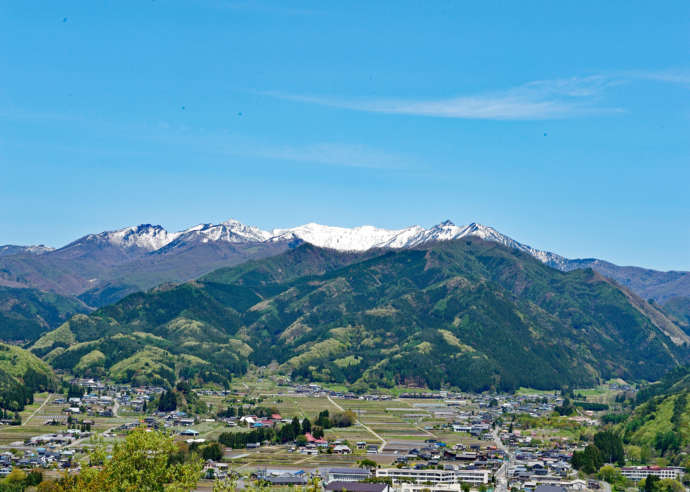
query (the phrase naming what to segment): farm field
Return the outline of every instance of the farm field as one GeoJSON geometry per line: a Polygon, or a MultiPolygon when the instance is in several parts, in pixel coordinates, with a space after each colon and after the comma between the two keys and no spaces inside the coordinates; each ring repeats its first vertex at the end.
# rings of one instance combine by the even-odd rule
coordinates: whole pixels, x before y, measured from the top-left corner
{"type": "MultiPolygon", "coordinates": [[[[34,403],[26,406],[20,414],[22,421],[21,426],[0,426],[0,445],[6,445],[17,442],[23,442],[30,437],[42,434],[59,432],[66,430],[67,417],[63,410],[66,404],[55,404],[54,401],[59,395],[48,393],[36,393],[34,403]],[[46,421],[58,420],[61,425],[47,425],[46,421]]],[[[94,422],[93,431],[102,432],[127,422],[133,421],[135,417],[103,417],[83,416],[83,418],[94,422]]]]}

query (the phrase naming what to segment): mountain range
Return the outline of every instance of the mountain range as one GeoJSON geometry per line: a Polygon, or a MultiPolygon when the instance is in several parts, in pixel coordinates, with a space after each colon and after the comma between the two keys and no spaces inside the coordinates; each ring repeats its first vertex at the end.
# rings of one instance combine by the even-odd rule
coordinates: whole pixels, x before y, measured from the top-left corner
{"type": "Polygon", "coordinates": [[[544,388],[593,384],[609,378],[654,379],[688,359],[690,338],[659,309],[589,268],[563,272],[548,266],[523,251],[470,235],[460,239],[428,242],[407,248],[372,248],[365,251],[339,251],[303,243],[278,255],[212,271],[196,280],[137,293],[87,315],[77,315],[36,341],[30,349],[54,367],[85,376],[107,376],[115,380],[172,385],[178,379],[223,383],[233,374],[242,374],[250,364],[272,364],[299,380],[347,383],[358,389],[408,383],[436,388],[448,385],[470,390],[526,386],[544,388]]]}
{"type": "MultiPolygon", "coordinates": [[[[114,303],[131,293],[149,289],[165,283],[178,283],[194,279],[219,268],[238,265],[249,260],[268,258],[307,243],[320,247],[349,252],[362,252],[374,249],[409,249],[440,241],[457,240],[466,237],[476,237],[527,253],[550,267],[563,271],[591,268],[641,296],[661,304],[671,301],[676,308],[675,319],[683,320],[690,315],[685,307],[690,296],[690,272],[662,272],[636,267],[621,267],[600,259],[569,259],[554,253],[537,249],[519,242],[490,227],[475,223],[459,227],[448,220],[429,228],[415,226],[394,230],[365,226],[349,228],[327,226],[312,223],[293,228],[265,230],[233,220],[217,224],[202,224],[177,232],[170,232],[158,225],[147,224],[87,235],[57,249],[42,246],[0,246],[0,286],[11,288],[3,292],[6,305],[19,305],[18,298],[28,299],[23,293],[12,298],[12,288],[29,288],[71,298],[76,313],[114,303]]],[[[36,326],[46,326],[40,320],[36,326]]],[[[57,326],[50,321],[48,327],[57,326]]]]}

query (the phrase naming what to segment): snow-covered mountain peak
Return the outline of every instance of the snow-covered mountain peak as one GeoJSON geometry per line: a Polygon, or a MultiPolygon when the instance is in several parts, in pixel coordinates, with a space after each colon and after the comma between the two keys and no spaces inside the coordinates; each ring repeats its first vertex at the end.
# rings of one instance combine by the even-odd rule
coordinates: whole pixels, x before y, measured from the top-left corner
{"type": "Polygon", "coordinates": [[[127,249],[137,248],[149,252],[155,251],[162,253],[173,248],[197,244],[216,243],[250,244],[254,243],[302,241],[321,247],[344,251],[364,251],[374,248],[387,248],[400,249],[420,246],[431,242],[455,240],[468,236],[474,236],[525,252],[545,263],[558,268],[564,268],[566,259],[550,252],[542,251],[520,243],[490,227],[474,222],[457,227],[450,219],[428,228],[416,225],[400,229],[388,229],[367,225],[350,228],[324,225],[313,222],[291,228],[280,228],[269,231],[245,224],[235,219],[230,219],[218,224],[205,223],[196,225],[182,231],[170,233],[159,225],[144,224],[87,236],[67,246],[73,246],[85,242],[107,243],[127,249]]]}
{"type": "Polygon", "coordinates": [[[49,247],[42,245],[31,245],[27,246],[17,245],[0,245],[0,256],[9,256],[19,254],[25,254],[40,255],[54,250],[54,248],[49,247]]]}
{"type": "Polygon", "coordinates": [[[106,240],[111,244],[125,248],[140,248],[149,251],[154,251],[164,246],[177,237],[180,233],[170,233],[159,225],[143,224],[129,227],[118,230],[106,232],[96,235],[97,238],[106,240]]]}
{"type": "Polygon", "coordinates": [[[268,240],[273,234],[253,226],[248,226],[234,219],[230,219],[219,224],[201,224],[185,230],[180,233],[180,239],[198,239],[202,242],[210,242],[221,241],[233,243],[252,242],[262,242],[268,240]]]}
{"type": "Polygon", "coordinates": [[[315,223],[310,223],[289,229],[273,229],[273,240],[280,240],[299,239],[317,246],[345,251],[363,251],[377,247],[384,247],[399,234],[406,230],[389,230],[367,225],[350,228],[328,226],[315,223]]]}

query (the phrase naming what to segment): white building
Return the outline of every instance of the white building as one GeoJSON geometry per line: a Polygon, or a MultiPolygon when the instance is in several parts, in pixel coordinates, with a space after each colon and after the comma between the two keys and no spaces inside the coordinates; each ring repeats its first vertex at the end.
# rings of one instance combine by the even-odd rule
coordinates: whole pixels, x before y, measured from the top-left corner
{"type": "Polygon", "coordinates": [[[426,484],[417,484],[403,483],[394,490],[401,492],[462,492],[462,485],[458,483],[454,484],[436,484],[431,486],[426,484]]]}
{"type": "Polygon", "coordinates": [[[405,482],[413,482],[417,484],[445,484],[450,485],[454,484],[467,483],[474,485],[487,484],[489,481],[489,470],[468,470],[464,469],[454,470],[421,469],[391,468],[382,468],[376,470],[376,478],[391,478],[394,483],[405,482]]]}
{"type": "Polygon", "coordinates": [[[669,467],[647,466],[637,466],[633,467],[624,467],[620,469],[623,476],[633,481],[640,481],[650,475],[654,475],[662,479],[671,479],[678,480],[684,473],[684,469],[681,467],[669,467]]]}
{"type": "Polygon", "coordinates": [[[344,482],[358,482],[363,481],[369,478],[371,474],[370,470],[363,468],[329,468],[324,477],[326,484],[333,481],[344,482]]]}

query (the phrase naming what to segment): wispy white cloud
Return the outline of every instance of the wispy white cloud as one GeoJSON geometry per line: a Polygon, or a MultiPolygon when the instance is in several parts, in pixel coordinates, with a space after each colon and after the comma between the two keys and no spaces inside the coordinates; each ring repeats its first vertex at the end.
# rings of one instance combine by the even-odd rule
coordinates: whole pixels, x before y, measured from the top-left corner
{"type": "Polygon", "coordinates": [[[317,96],[309,96],[271,92],[265,94],[282,99],[353,110],[380,113],[428,116],[448,118],[505,120],[553,119],[598,112],[620,111],[616,108],[605,108],[594,106],[593,101],[607,82],[598,78],[570,79],[532,82],[509,90],[438,99],[422,99],[418,100],[400,99],[351,99],[317,96]]]}
{"type": "Polygon", "coordinates": [[[690,73],[681,71],[649,72],[640,71],[634,72],[625,72],[559,79],[532,81],[510,89],[436,99],[376,98],[372,99],[306,95],[276,92],[263,92],[262,94],[281,99],[365,112],[426,116],[448,118],[497,120],[539,120],[568,118],[594,114],[617,113],[624,112],[623,108],[606,106],[603,102],[604,93],[612,87],[638,79],[680,84],[690,84],[690,73]]]}
{"type": "Polygon", "coordinates": [[[266,159],[320,165],[390,170],[410,170],[422,167],[420,161],[414,156],[361,144],[337,142],[322,142],[298,144],[283,144],[244,135],[230,134],[194,134],[186,131],[180,132],[156,131],[145,138],[163,141],[167,144],[199,149],[209,153],[235,157],[266,159]]]}
{"type": "MultiPolygon", "coordinates": [[[[284,144],[264,138],[222,132],[210,133],[181,124],[162,120],[154,123],[138,122],[118,122],[79,114],[39,112],[20,110],[14,108],[10,111],[5,111],[0,107],[0,117],[16,121],[59,122],[76,126],[88,125],[102,133],[121,138],[134,138],[138,140],[162,142],[169,146],[178,146],[197,149],[201,151],[221,155],[256,158],[324,165],[394,170],[407,170],[421,167],[421,163],[412,156],[394,151],[389,151],[363,144],[326,141],[300,144],[284,144]]],[[[83,152],[100,153],[99,148],[88,148],[81,145],[76,147],[61,146],[62,150],[83,152]]]]}
{"type": "Polygon", "coordinates": [[[640,70],[624,72],[620,76],[635,79],[639,79],[667,83],[690,86],[690,70],[682,69],[668,69],[670,70],[647,71],[640,70]]]}

